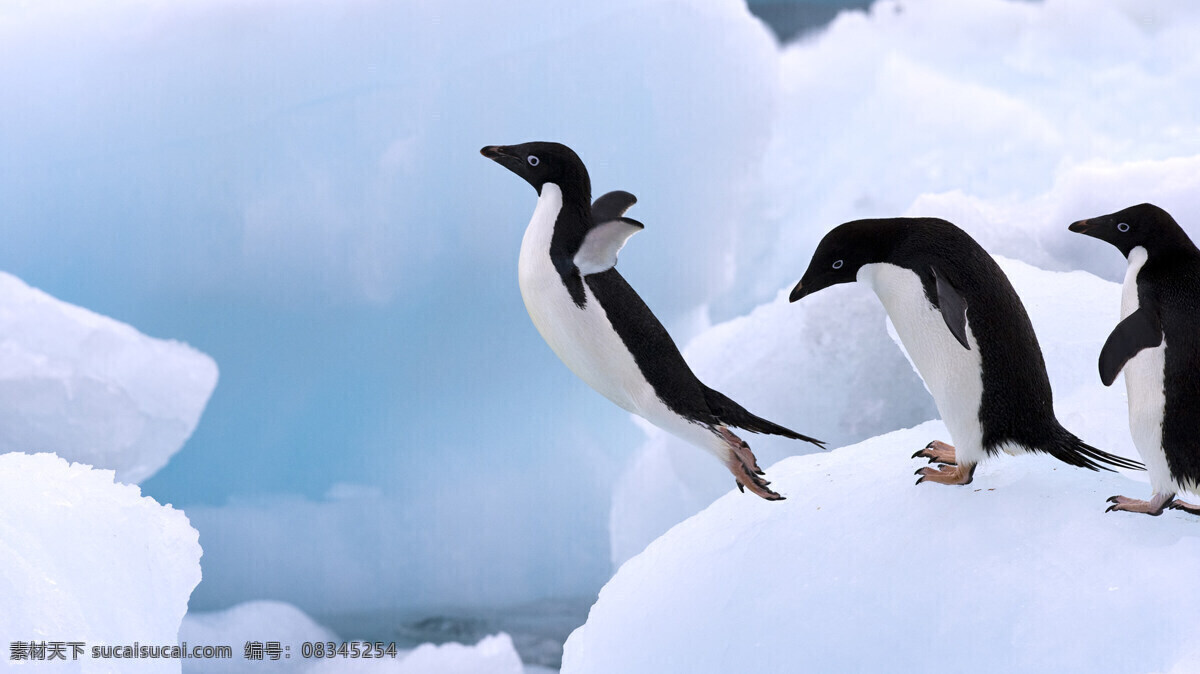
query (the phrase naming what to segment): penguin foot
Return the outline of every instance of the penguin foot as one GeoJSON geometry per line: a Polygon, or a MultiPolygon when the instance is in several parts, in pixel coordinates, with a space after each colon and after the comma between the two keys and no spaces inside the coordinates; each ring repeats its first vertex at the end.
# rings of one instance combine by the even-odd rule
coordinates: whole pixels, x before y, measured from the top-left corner
{"type": "Polygon", "coordinates": [[[966,485],[972,482],[975,466],[945,465],[938,467],[924,467],[917,470],[914,474],[922,476],[916,481],[918,485],[926,481],[949,485],[966,485]]]}
{"type": "MultiPolygon", "coordinates": [[[[1113,504],[1107,508],[1105,512],[1122,511],[1146,514],[1153,516],[1161,515],[1168,502],[1174,503],[1173,498],[1175,494],[1155,494],[1150,501],[1133,499],[1118,495],[1108,498],[1106,502],[1113,504]]],[[[1197,509],[1196,513],[1200,515],[1200,509],[1197,509]]]]}
{"type": "Polygon", "coordinates": [[[1178,499],[1174,499],[1166,506],[1171,509],[1180,510],[1195,515],[1200,515],[1200,506],[1187,503],[1178,499]]]}
{"type": "Polygon", "coordinates": [[[930,463],[938,463],[946,465],[957,465],[955,447],[943,442],[935,440],[931,442],[924,448],[914,453],[911,458],[928,458],[930,463]]]}
{"type": "Polygon", "coordinates": [[[740,491],[744,492],[748,488],[753,493],[767,500],[781,500],[785,498],[769,488],[770,482],[763,478],[764,473],[759,466],[748,444],[726,428],[721,427],[716,430],[725,441],[729,451],[729,456],[726,462],[726,466],[735,477],[735,481],[740,491]]]}

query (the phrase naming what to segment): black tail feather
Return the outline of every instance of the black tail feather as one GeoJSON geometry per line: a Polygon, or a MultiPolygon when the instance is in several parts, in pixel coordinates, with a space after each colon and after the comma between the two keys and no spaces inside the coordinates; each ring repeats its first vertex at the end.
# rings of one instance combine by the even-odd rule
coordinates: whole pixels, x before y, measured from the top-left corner
{"type": "Polygon", "coordinates": [[[752,414],[741,406],[723,394],[705,386],[704,390],[706,401],[715,418],[723,424],[756,433],[776,435],[809,442],[825,450],[825,443],[814,438],[801,434],[752,414]]]}
{"type": "Polygon", "coordinates": [[[1059,436],[1050,446],[1039,448],[1067,464],[1092,470],[1104,470],[1113,471],[1113,467],[1135,470],[1145,470],[1145,466],[1140,462],[1112,454],[1088,445],[1065,429],[1061,429],[1059,436]]]}

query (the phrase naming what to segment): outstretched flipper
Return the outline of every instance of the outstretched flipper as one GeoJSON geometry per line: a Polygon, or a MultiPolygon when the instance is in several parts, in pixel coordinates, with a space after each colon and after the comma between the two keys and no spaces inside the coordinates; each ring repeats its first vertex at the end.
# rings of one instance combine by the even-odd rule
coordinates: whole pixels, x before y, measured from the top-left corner
{"type": "Polygon", "coordinates": [[[637,201],[635,196],[625,191],[614,191],[601,196],[592,204],[592,226],[586,233],[578,251],[574,255],[572,261],[583,276],[604,272],[616,265],[619,252],[631,236],[644,228],[643,224],[630,218],[623,217],[623,213],[637,201]]]}
{"type": "Polygon", "coordinates": [[[1124,319],[1116,326],[1105,342],[1099,358],[1099,369],[1101,380],[1105,386],[1110,386],[1126,363],[1144,349],[1158,347],[1163,341],[1162,328],[1156,313],[1143,305],[1124,319]]]}
{"type": "Polygon", "coordinates": [[[605,194],[597,198],[592,204],[591,211],[593,222],[597,224],[622,217],[626,211],[637,202],[637,198],[629,192],[617,190],[605,194]]]}
{"type": "Polygon", "coordinates": [[[965,349],[970,350],[966,332],[966,315],[967,305],[965,300],[961,295],[938,271],[936,267],[930,267],[935,279],[939,309],[949,330],[965,349]]]}
{"type": "Polygon", "coordinates": [[[824,449],[824,442],[798,433],[750,413],[741,406],[723,394],[706,386],[703,387],[705,399],[710,410],[716,419],[725,425],[732,426],[756,433],[777,435],[793,439],[806,441],[824,449]]]}

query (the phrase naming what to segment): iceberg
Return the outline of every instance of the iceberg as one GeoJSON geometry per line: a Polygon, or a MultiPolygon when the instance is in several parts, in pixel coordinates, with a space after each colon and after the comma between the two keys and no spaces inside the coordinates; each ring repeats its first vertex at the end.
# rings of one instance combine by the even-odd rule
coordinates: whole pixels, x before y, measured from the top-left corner
{"type": "MultiPolygon", "coordinates": [[[[48,454],[0,454],[0,630],[7,650],[3,660],[11,663],[11,646],[13,642],[82,643],[86,650],[73,662],[74,650],[68,646],[64,654],[73,671],[112,671],[113,662],[91,657],[93,647],[176,644],[191,591],[201,581],[199,535],[182,512],[142,496],[138,487],[116,483],[113,470],[99,470],[48,454]]],[[[137,672],[180,672],[180,660],[139,659],[137,672]]],[[[34,661],[31,670],[50,663],[34,661]]]]}
{"type": "Polygon", "coordinates": [[[117,482],[139,483],[158,471],[192,434],[217,382],[217,366],[210,357],[180,342],[149,338],[128,325],[56,299],[9,274],[0,272],[0,450],[33,453],[51,451],[66,459],[114,471],[117,482]]]}

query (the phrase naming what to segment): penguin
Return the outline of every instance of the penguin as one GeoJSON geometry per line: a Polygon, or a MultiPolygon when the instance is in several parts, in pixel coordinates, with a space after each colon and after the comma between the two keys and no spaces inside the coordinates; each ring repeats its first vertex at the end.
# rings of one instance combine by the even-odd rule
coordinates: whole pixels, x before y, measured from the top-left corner
{"type": "Polygon", "coordinates": [[[934,218],[894,218],[851,221],[834,228],[820,242],[806,271],[789,296],[792,302],[836,284],[860,281],[872,288],[884,306],[906,350],[933,397],[954,445],[935,440],[912,456],[942,465],[919,468],[917,481],[954,485],[969,485],[979,462],[1001,453],[1045,452],[1068,464],[1095,470],[1109,465],[1134,469],[1142,465],[1089,446],[1060,425],[1054,414],[1051,389],[1040,347],[1023,304],[998,264],[967,233],[947,221],[934,218]]]}
{"type": "Polygon", "coordinates": [[[557,356],[581,379],[618,406],[715,455],[734,476],[737,486],[770,501],[784,499],[771,488],[748,445],[730,427],[806,441],[823,447],[822,442],[756,416],[726,396],[704,385],[692,372],[668,332],[615,267],[620,249],[644,225],[624,215],[637,198],[625,191],[608,192],[592,203],[589,173],[576,153],[561,143],[533,142],[516,145],[483,147],[480,153],[526,180],[538,193],[537,205],[523,236],[518,263],[518,281],[524,304],[536,328],[557,356]]]}
{"type": "Polygon", "coordinates": [[[1169,213],[1146,202],[1108,215],[1073,222],[1068,229],[1113,244],[1127,259],[1128,265],[1122,288],[1121,319],[1103,345],[1098,363],[1101,382],[1109,387],[1123,370],[1125,376],[1130,430],[1134,444],[1147,467],[1153,494],[1149,502],[1118,495],[1109,498],[1106,512],[1125,511],[1159,516],[1166,507],[1200,515],[1200,507],[1174,498],[1181,490],[1200,495],[1200,251],[1169,213]]]}

